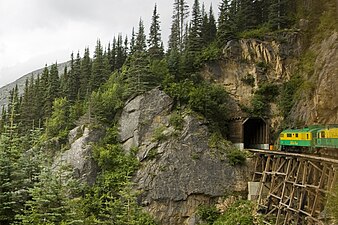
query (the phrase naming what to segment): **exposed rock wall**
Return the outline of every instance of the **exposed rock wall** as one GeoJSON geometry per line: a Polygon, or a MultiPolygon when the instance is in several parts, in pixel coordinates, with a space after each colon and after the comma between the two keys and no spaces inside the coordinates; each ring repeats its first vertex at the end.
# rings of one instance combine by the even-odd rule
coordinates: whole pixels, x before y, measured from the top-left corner
{"type": "Polygon", "coordinates": [[[305,124],[338,124],[338,32],[334,31],[330,36],[320,43],[311,46],[310,51],[312,51],[316,54],[316,58],[314,66],[314,72],[312,76],[308,77],[308,82],[311,86],[311,90],[305,90],[303,95],[299,99],[292,111],[292,117],[294,121],[299,121],[305,124]]]}
{"type": "Polygon", "coordinates": [[[69,136],[69,142],[70,148],[57,157],[53,163],[53,167],[56,168],[61,165],[70,165],[73,169],[75,178],[87,183],[90,185],[94,184],[99,169],[97,163],[93,160],[92,155],[92,144],[98,141],[102,138],[104,133],[99,130],[91,130],[87,127],[83,126],[79,126],[70,131],[69,136]]]}
{"type": "Polygon", "coordinates": [[[184,119],[183,129],[179,131],[174,129],[169,122],[171,113],[172,101],[167,95],[157,88],[144,95],[139,96],[127,103],[124,108],[120,122],[120,133],[126,152],[132,147],[138,147],[138,157],[141,163],[141,167],[135,175],[134,180],[138,188],[142,193],[139,198],[139,203],[145,207],[161,224],[196,224],[197,221],[195,215],[198,205],[207,204],[215,201],[227,192],[245,191],[250,172],[247,166],[237,167],[230,166],[225,154],[221,150],[208,148],[208,130],[203,121],[192,115],[182,115],[184,119]]]}
{"type": "Polygon", "coordinates": [[[223,60],[209,64],[205,68],[203,72],[204,77],[217,82],[223,84],[226,89],[237,103],[232,106],[232,112],[229,116],[238,116],[243,114],[238,105],[250,105],[251,99],[254,92],[261,83],[281,83],[289,79],[296,66],[297,59],[300,55],[302,50],[302,44],[299,32],[286,32],[279,34],[278,38],[267,37],[263,40],[253,39],[230,40],[225,46],[223,50],[223,60]],[[249,79],[252,79],[252,83],[244,82],[249,79]]]}

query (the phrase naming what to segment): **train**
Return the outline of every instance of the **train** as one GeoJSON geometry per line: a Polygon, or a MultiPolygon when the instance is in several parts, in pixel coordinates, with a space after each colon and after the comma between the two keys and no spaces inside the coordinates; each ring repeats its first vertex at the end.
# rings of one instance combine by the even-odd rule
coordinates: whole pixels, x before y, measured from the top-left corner
{"type": "Polygon", "coordinates": [[[315,125],[297,129],[288,129],[284,130],[280,133],[279,140],[280,150],[283,151],[293,152],[308,153],[313,153],[334,155],[334,156],[338,155],[338,125],[315,125]]]}

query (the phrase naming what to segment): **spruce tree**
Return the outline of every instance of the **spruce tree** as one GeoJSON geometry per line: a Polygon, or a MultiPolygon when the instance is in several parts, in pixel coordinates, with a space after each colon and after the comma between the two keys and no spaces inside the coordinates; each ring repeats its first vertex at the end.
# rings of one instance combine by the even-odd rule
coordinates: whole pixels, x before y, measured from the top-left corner
{"type": "Polygon", "coordinates": [[[142,19],[140,19],[139,22],[138,32],[136,36],[135,45],[134,51],[139,51],[141,52],[146,51],[146,47],[147,47],[146,43],[146,39],[145,30],[142,19]]]}
{"type": "Polygon", "coordinates": [[[133,54],[134,53],[135,43],[135,33],[134,28],[133,26],[132,31],[130,42],[130,54],[133,54]]]}
{"type": "Polygon", "coordinates": [[[151,58],[158,59],[162,58],[163,56],[163,49],[161,45],[162,41],[161,40],[161,35],[160,30],[161,32],[160,26],[159,15],[157,12],[157,7],[156,3],[154,9],[153,13],[149,36],[148,43],[149,47],[148,51],[151,58]]]}
{"type": "Polygon", "coordinates": [[[91,88],[89,84],[90,84],[90,80],[91,74],[92,64],[90,56],[89,48],[85,48],[84,56],[83,57],[81,61],[81,65],[80,68],[81,72],[80,81],[79,93],[80,99],[85,99],[90,92],[91,88]]]}
{"type": "Polygon", "coordinates": [[[188,52],[194,54],[194,55],[200,51],[202,46],[201,30],[202,24],[202,20],[201,11],[199,3],[199,0],[194,0],[194,2],[192,10],[192,14],[191,25],[189,30],[188,39],[188,52]]]}
{"type": "Polygon", "coordinates": [[[186,20],[188,16],[189,12],[188,10],[189,8],[185,0],[175,0],[174,3],[172,21],[171,29],[171,33],[169,37],[168,50],[169,52],[173,50],[174,51],[182,52],[183,50],[184,28],[185,30],[186,24],[186,20]]]}
{"type": "Polygon", "coordinates": [[[288,15],[287,17],[288,1],[286,0],[271,0],[271,3],[268,10],[269,10],[268,15],[268,23],[271,29],[274,30],[278,30],[284,28],[286,28],[288,25],[288,15]]]}
{"type": "Polygon", "coordinates": [[[104,61],[103,54],[103,49],[100,40],[98,40],[97,43],[94,53],[94,56],[92,66],[92,71],[90,83],[91,83],[92,90],[97,90],[100,86],[102,84],[105,82],[105,77],[103,73],[104,72],[103,70],[104,64],[103,66],[104,61]]]}
{"type": "Polygon", "coordinates": [[[219,13],[217,35],[217,41],[219,46],[221,47],[225,45],[227,41],[232,40],[235,36],[236,28],[236,24],[234,20],[235,16],[235,12],[236,2],[235,0],[231,1],[231,7],[228,0],[222,0],[220,5],[219,8],[219,13]]]}
{"type": "Polygon", "coordinates": [[[110,64],[111,71],[115,71],[116,67],[116,53],[117,55],[116,48],[116,38],[114,35],[113,39],[111,53],[110,60],[109,64],[110,64]]]}
{"type": "Polygon", "coordinates": [[[115,69],[120,70],[122,67],[126,59],[126,57],[125,52],[123,44],[122,34],[118,34],[116,49],[116,62],[115,69]]]}

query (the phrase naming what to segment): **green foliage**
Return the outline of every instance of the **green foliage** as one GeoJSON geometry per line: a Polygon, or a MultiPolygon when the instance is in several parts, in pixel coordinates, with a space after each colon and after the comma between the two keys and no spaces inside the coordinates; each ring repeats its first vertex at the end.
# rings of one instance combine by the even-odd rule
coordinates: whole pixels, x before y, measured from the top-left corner
{"type": "Polygon", "coordinates": [[[203,205],[198,208],[197,214],[200,218],[200,219],[208,224],[212,225],[217,219],[220,215],[220,213],[215,206],[205,206],[203,205]]]}
{"type": "Polygon", "coordinates": [[[315,62],[317,56],[316,53],[310,50],[309,50],[301,57],[300,62],[300,69],[306,74],[310,77],[314,72],[314,68],[315,62]]]}
{"type": "Polygon", "coordinates": [[[239,32],[239,37],[246,39],[252,38],[256,38],[258,39],[262,38],[267,35],[270,31],[270,29],[266,26],[262,26],[255,29],[247,30],[240,33],[239,32]]]}
{"type": "Polygon", "coordinates": [[[270,111],[270,107],[269,103],[274,102],[277,100],[277,96],[279,95],[279,86],[275,84],[265,83],[263,83],[256,91],[251,101],[251,108],[247,109],[250,114],[254,116],[267,116],[270,111]]]}
{"type": "Polygon", "coordinates": [[[210,44],[205,48],[202,51],[198,56],[198,59],[196,59],[200,62],[210,62],[215,61],[221,58],[221,50],[218,46],[216,42],[214,42],[210,44]]]}
{"type": "Polygon", "coordinates": [[[322,40],[334,30],[337,29],[338,21],[337,23],[337,18],[335,10],[337,6],[337,3],[334,3],[333,1],[325,3],[325,10],[320,17],[320,22],[316,30],[316,33],[314,37],[314,40],[319,43],[322,40]]]}
{"type": "Polygon", "coordinates": [[[133,185],[130,180],[131,176],[138,167],[139,163],[134,154],[134,150],[129,153],[125,153],[121,145],[116,143],[117,128],[112,127],[107,132],[107,136],[102,144],[94,148],[94,157],[102,170],[95,185],[90,189],[84,200],[84,212],[86,217],[85,224],[116,224],[127,225],[131,224],[140,225],[146,224],[151,225],[155,224],[154,220],[147,214],[143,212],[142,208],[136,204],[136,197],[140,194],[133,190],[133,185]]]}
{"type": "Polygon", "coordinates": [[[246,225],[259,224],[263,224],[263,223],[259,217],[255,216],[255,206],[253,202],[245,200],[238,200],[228,208],[213,224],[216,225],[230,225],[237,224],[246,225]]]}
{"type": "Polygon", "coordinates": [[[77,204],[69,204],[72,202],[71,197],[78,193],[81,189],[76,181],[71,178],[72,174],[61,168],[56,172],[46,168],[41,173],[39,176],[38,181],[29,191],[31,199],[26,202],[23,214],[16,216],[22,225],[31,224],[79,224],[81,220],[76,213],[79,209],[77,204]]]}
{"type": "Polygon", "coordinates": [[[226,127],[227,109],[227,105],[228,95],[225,91],[223,87],[217,85],[207,84],[201,84],[203,85],[196,86],[192,88],[189,94],[189,100],[188,104],[191,109],[202,114],[211,124],[216,130],[219,130],[224,133],[226,132],[225,127],[226,127]]]}
{"type": "Polygon", "coordinates": [[[246,161],[246,157],[247,157],[245,152],[237,148],[231,148],[227,153],[227,157],[229,160],[230,165],[234,166],[239,165],[239,166],[244,165],[246,161]]]}
{"type": "Polygon", "coordinates": [[[119,78],[117,72],[110,77],[110,78],[103,88],[97,91],[92,93],[91,99],[89,101],[89,110],[93,117],[94,117],[101,122],[108,124],[112,122],[114,118],[117,111],[123,106],[124,96],[125,91],[124,86],[120,83],[119,78]]]}
{"type": "Polygon", "coordinates": [[[158,141],[158,142],[166,140],[168,138],[164,132],[166,129],[166,127],[164,126],[160,126],[156,128],[153,133],[152,137],[152,141],[154,142],[158,141]]]}
{"type": "Polygon", "coordinates": [[[241,81],[245,84],[249,86],[254,87],[255,82],[255,78],[250,74],[247,74],[246,76],[241,79],[241,81]]]}
{"type": "Polygon", "coordinates": [[[216,148],[222,151],[222,152],[226,152],[229,147],[230,147],[231,143],[230,141],[225,140],[221,133],[219,132],[213,132],[210,136],[208,142],[208,146],[211,148],[216,148]]]}
{"type": "Polygon", "coordinates": [[[68,131],[71,121],[69,121],[69,106],[68,102],[66,98],[57,98],[53,103],[53,111],[51,117],[48,121],[46,127],[46,132],[47,138],[58,137],[63,138],[67,137],[68,131]]]}
{"type": "Polygon", "coordinates": [[[303,82],[303,80],[299,75],[295,75],[291,77],[291,79],[287,82],[283,83],[282,88],[281,86],[281,91],[278,103],[279,110],[281,111],[283,117],[286,118],[291,110],[295,102],[296,98],[296,94],[303,82]]]}
{"type": "Polygon", "coordinates": [[[334,223],[335,225],[338,221],[338,206],[337,208],[338,202],[338,186],[337,182],[334,186],[333,184],[333,189],[329,195],[328,200],[327,208],[331,216],[333,217],[334,223]]]}
{"type": "Polygon", "coordinates": [[[176,112],[172,113],[169,119],[169,121],[170,125],[171,125],[177,130],[182,130],[183,128],[184,119],[180,111],[174,111],[176,112]]]}

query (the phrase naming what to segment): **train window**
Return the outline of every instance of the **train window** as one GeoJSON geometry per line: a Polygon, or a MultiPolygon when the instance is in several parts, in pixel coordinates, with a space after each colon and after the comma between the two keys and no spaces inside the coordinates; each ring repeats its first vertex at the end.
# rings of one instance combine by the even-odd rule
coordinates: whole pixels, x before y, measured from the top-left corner
{"type": "Polygon", "coordinates": [[[293,134],[289,133],[288,132],[287,137],[292,137],[292,135],[293,134]]]}
{"type": "Polygon", "coordinates": [[[296,132],[295,136],[298,137],[298,134],[296,132]]]}
{"type": "Polygon", "coordinates": [[[325,138],[325,131],[321,131],[321,135],[320,133],[321,137],[321,138],[325,138]]]}
{"type": "Polygon", "coordinates": [[[284,134],[280,134],[280,137],[283,138],[284,136],[284,134]]]}
{"type": "Polygon", "coordinates": [[[307,139],[309,139],[309,134],[306,135],[307,139]]]}

